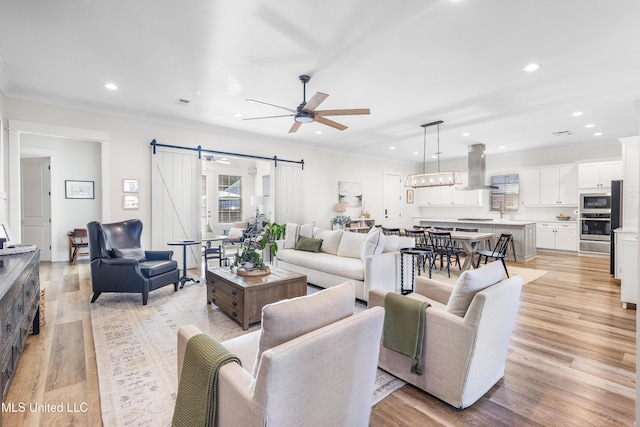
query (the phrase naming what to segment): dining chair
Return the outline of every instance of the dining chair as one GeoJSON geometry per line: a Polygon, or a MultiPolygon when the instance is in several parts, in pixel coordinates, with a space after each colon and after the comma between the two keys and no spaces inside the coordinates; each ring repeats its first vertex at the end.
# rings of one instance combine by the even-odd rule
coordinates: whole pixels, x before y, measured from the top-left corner
{"type": "Polygon", "coordinates": [[[509,274],[507,268],[505,260],[507,252],[510,242],[512,238],[512,234],[507,233],[503,233],[499,238],[493,250],[481,250],[477,251],[478,259],[476,264],[476,268],[478,268],[480,264],[483,256],[484,258],[484,264],[487,264],[488,260],[490,259],[500,260],[502,263],[506,274],[509,279],[509,274]]]}
{"type": "Polygon", "coordinates": [[[427,248],[428,247],[426,235],[425,230],[418,230],[415,229],[411,230],[405,230],[405,234],[407,238],[408,237],[414,238],[415,242],[415,247],[423,248],[427,248]]]}
{"type": "Polygon", "coordinates": [[[69,243],[71,251],[72,252],[70,262],[75,265],[80,255],[89,255],[89,247],[87,229],[83,228],[76,228],[71,232],[69,234],[69,243]]]}
{"type": "Polygon", "coordinates": [[[395,235],[400,236],[400,229],[398,228],[389,228],[381,227],[382,230],[384,235],[395,235]]]}
{"type": "Polygon", "coordinates": [[[443,268],[445,259],[446,257],[448,277],[450,277],[450,266],[452,257],[454,257],[456,265],[462,270],[459,255],[465,251],[455,246],[452,239],[450,231],[437,231],[429,231],[429,238],[435,254],[432,261],[432,265],[434,266],[439,256],[440,260],[440,271],[443,268]]]}

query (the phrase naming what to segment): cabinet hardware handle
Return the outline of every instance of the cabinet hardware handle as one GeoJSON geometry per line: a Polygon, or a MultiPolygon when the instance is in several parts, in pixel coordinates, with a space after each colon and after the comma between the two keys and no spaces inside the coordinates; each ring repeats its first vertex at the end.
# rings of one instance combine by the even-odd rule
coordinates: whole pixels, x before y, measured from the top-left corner
{"type": "Polygon", "coordinates": [[[231,295],[235,295],[233,296],[237,295],[237,293],[235,290],[231,292],[233,294],[231,295]]]}
{"type": "Polygon", "coordinates": [[[232,315],[235,317],[237,317],[237,313],[236,312],[232,312],[232,315]]]}
{"type": "Polygon", "coordinates": [[[237,306],[237,302],[235,301],[233,301],[232,304],[233,306],[237,306]]]}

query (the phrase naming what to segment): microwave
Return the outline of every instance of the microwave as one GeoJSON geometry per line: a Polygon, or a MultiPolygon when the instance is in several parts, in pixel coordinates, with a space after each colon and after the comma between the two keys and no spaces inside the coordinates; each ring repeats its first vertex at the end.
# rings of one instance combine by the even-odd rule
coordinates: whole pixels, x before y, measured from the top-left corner
{"type": "Polygon", "coordinates": [[[611,193],[593,193],[591,194],[581,194],[580,199],[580,209],[581,213],[611,213],[611,193]]]}

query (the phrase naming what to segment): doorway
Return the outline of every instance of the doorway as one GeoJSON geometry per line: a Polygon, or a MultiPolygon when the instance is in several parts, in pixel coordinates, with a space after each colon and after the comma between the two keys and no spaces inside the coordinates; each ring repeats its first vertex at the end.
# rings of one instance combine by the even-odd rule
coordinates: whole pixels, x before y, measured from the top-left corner
{"type": "Polygon", "coordinates": [[[21,231],[23,242],[36,245],[40,250],[40,256],[42,261],[51,261],[51,198],[50,161],[49,157],[21,158],[21,199],[22,203],[21,212],[21,231]]]}

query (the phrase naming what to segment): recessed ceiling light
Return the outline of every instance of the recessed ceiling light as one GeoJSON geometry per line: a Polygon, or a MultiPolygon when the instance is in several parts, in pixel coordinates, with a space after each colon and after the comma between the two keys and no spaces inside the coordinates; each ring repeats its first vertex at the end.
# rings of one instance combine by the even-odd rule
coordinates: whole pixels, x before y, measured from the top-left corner
{"type": "Polygon", "coordinates": [[[504,149],[507,147],[503,145],[498,148],[500,149],[504,149]]]}
{"type": "Polygon", "coordinates": [[[594,136],[601,136],[602,134],[602,132],[598,132],[594,133],[594,136]]]}
{"type": "Polygon", "coordinates": [[[430,157],[435,159],[436,157],[437,159],[437,155],[435,154],[430,157]]]}
{"type": "Polygon", "coordinates": [[[461,135],[465,137],[471,135],[467,132],[466,132],[461,135]]]}
{"type": "Polygon", "coordinates": [[[537,70],[540,68],[540,64],[535,63],[531,63],[524,68],[524,71],[528,72],[532,72],[537,70]]]}
{"type": "Polygon", "coordinates": [[[575,117],[582,116],[583,114],[583,112],[581,111],[577,111],[572,114],[575,117]]]}
{"type": "Polygon", "coordinates": [[[594,124],[588,124],[584,126],[587,128],[591,128],[595,126],[594,124]]]}
{"type": "Polygon", "coordinates": [[[244,114],[242,113],[235,113],[234,116],[240,118],[244,117],[244,114]]]}
{"type": "Polygon", "coordinates": [[[117,90],[118,86],[113,83],[107,83],[103,86],[106,88],[110,90],[117,90]]]}
{"type": "Polygon", "coordinates": [[[319,135],[322,134],[322,131],[320,130],[317,130],[316,129],[315,134],[319,135]]]}
{"type": "Polygon", "coordinates": [[[395,150],[395,148],[396,147],[392,146],[388,148],[391,150],[395,150]]]}
{"type": "Polygon", "coordinates": [[[417,155],[420,153],[417,151],[412,154],[417,155]]]}

